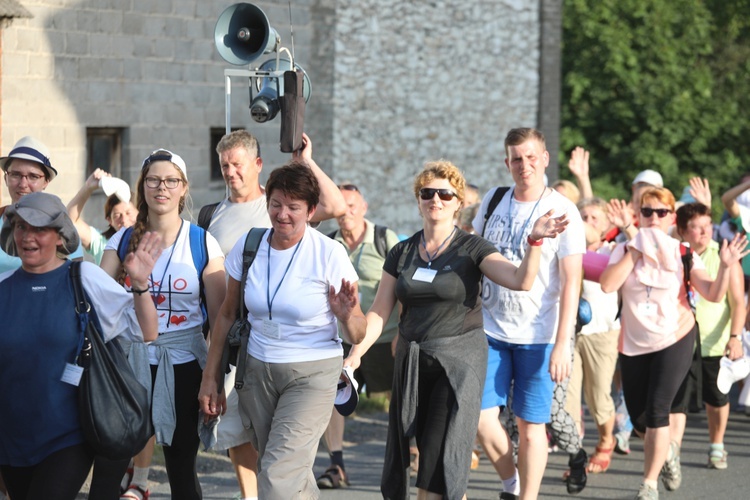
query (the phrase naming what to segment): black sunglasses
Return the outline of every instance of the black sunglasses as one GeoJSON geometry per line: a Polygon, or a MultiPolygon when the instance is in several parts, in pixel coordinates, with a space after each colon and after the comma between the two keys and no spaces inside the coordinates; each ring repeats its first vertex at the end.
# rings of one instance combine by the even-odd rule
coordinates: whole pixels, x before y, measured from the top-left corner
{"type": "Polygon", "coordinates": [[[436,193],[442,201],[450,201],[454,197],[458,197],[455,193],[449,189],[422,188],[419,190],[419,195],[422,200],[428,200],[433,199],[436,193]]]}
{"type": "Polygon", "coordinates": [[[359,192],[359,190],[357,186],[353,184],[344,184],[338,186],[340,190],[355,191],[359,192]]]}
{"type": "Polygon", "coordinates": [[[651,217],[655,212],[659,218],[663,218],[673,211],[665,208],[655,209],[647,207],[640,208],[641,215],[646,218],[651,217]]]}

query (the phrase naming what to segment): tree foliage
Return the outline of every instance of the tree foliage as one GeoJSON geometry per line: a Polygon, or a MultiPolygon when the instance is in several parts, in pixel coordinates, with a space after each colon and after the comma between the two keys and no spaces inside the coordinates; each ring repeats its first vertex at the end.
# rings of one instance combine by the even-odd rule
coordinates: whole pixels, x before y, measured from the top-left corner
{"type": "MultiPolygon", "coordinates": [[[[637,173],[646,168],[657,170],[678,198],[692,175],[700,175],[710,180],[716,208],[721,193],[736,183],[743,172],[750,171],[750,11],[750,0],[563,0],[563,90],[561,148],[563,157],[579,144],[591,151],[591,173],[595,193],[603,197],[628,197],[630,184],[637,173]]],[[[561,165],[567,164],[567,158],[561,158],[561,165]]]]}

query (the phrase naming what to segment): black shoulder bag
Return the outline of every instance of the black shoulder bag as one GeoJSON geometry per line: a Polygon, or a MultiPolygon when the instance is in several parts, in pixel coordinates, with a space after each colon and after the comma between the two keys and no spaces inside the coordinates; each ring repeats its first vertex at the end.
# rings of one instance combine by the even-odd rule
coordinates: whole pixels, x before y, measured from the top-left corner
{"type": "Polygon", "coordinates": [[[85,439],[97,455],[113,460],[120,460],[134,456],[143,449],[154,431],[150,414],[150,403],[147,389],[137,380],[119,343],[115,340],[105,343],[99,330],[98,321],[91,317],[92,308],[83,289],[81,278],[80,262],[71,262],[70,273],[76,300],[76,309],[84,336],[84,340],[78,363],[84,370],[79,387],[79,407],[81,428],[85,439]]]}

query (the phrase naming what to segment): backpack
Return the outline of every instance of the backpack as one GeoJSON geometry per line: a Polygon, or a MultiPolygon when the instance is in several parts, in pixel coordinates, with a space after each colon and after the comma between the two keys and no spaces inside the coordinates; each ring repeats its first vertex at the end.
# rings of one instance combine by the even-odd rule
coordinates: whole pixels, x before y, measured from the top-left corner
{"type": "MultiPolygon", "coordinates": [[[[375,224],[374,229],[374,243],[377,253],[384,259],[387,255],[387,239],[386,237],[387,227],[385,226],[375,224]]],[[[326,235],[330,238],[334,240],[338,231],[334,231],[326,235]]]]}
{"type": "Polygon", "coordinates": [[[197,225],[207,231],[211,221],[212,217],[216,210],[220,202],[215,203],[203,206],[200,210],[199,213],[197,225]]]}
{"type": "MultiPolygon", "coordinates": [[[[189,239],[189,243],[194,266],[197,272],[199,280],[200,298],[200,304],[202,313],[204,320],[204,332],[208,332],[205,328],[207,321],[207,312],[205,304],[205,293],[203,283],[203,272],[208,263],[208,253],[206,239],[206,231],[202,228],[190,223],[189,239]]],[[[117,250],[117,254],[121,262],[123,262],[127,254],[129,244],[133,230],[133,226],[126,229],[118,246],[117,250]]]]}
{"type": "Polygon", "coordinates": [[[485,213],[484,218],[484,222],[481,234],[481,236],[484,236],[489,217],[491,216],[498,205],[504,196],[510,189],[511,187],[503,186],[497,188],[493,194],[490,200],[485,213]]]}

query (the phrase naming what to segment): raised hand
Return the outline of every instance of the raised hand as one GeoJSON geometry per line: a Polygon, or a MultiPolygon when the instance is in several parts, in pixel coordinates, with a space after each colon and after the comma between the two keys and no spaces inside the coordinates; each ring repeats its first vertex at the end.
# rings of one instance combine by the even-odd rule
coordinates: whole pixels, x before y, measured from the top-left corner
{"type": "Polygon", "coordinates": [[[161,236],[155,232],[146,232],[143,235],[135,251],[128,254],[123,262],[124,269],[130,277],[132,282],[147,283],[152,270],[162,251],[161,242],[161,236]]]}
{"type": "Polygon", "coordinates": [[[568,165],[568,167],[572,174],[578,178],[589,177],[589,161],[590,153],[582,147],[578,146],[572,151],[568,165]]]}
{"type": "Polygon", "coordinates": [[[552,209],[535,221],[530,234],[529,237],[534,240],[540,240],[544,238],[556,238],[558,234],[564,232],[569,222],[566,213],[558,217],[551,217],[555,210],[552,209]]]}
{"type": "Polygon", "coordinates": [[[689,192],[697,202],[711,208],[711,203],[712,199],[709,187],[709,181],[696,176],[689,180],[690,189],[689,192]]]}
{"type": "Polygon", "coordinates": [[[750,253],[750,249],[747,249],[748,240],[746,234],[741,234],[737,233],[731,242],[724,240],[721,246],[719,255],[721,261],[725,266],[729,267],[750,253]]]}
{"type": "Polygon", "coordinates": [[[620,228],[624,228],[633,223],[634,216],[632,211],[627,202],[623,200],[613,199],[607,203],[607,213],[610,223],[620,228]]]}
{"type": "Polygon", "coordinates": [[[292,159],[297,161],[301,161],[307,163],[312,157],[312,143],[308,135],[303,132],[302,137],[303,141],[303,145],[302,149],[292,152],[292,159]]]}
{"type": "Polygon", "coordinates": [[[356,285],[343,279],[338,293],[336,293],[334,287],[330,285],[329,294],[329,303],[332,311],[338,319],[344,321],[348,319],[358,303],[358,294],[356,285]]]}

